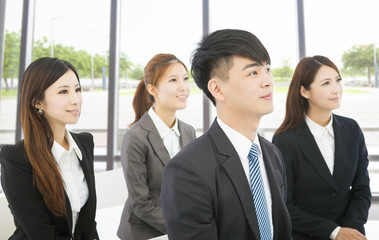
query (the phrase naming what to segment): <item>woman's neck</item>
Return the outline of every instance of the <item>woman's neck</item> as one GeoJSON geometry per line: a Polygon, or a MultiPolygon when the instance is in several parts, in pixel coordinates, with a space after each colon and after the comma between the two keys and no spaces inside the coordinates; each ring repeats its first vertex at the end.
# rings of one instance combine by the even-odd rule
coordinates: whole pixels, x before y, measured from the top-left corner
{"type": "Polygon", "coordinates": [[[65,136],[66,134],[66,128],[64,128],[57,131],[57,129],[53,130],[54,138],[55,141],[64,148],[64,149],[69,150],[69,145],[68,141],[65,136]]]}
{"type": "Polygon", "coordinates": [[[171,128],[174,126],[176,119],[176,111],[170,111],[166,109],[161,108],[156,106],[154,106],[153,109],[154,111],[168,127],[171,128]]]}
{"type": "Polygon", "coordinates": [[[330,121],[331,117],[331,111],[313,111],[309,110],[307,114],[307,115],[311,120],[320,125],[325,127],[330,121]]]}

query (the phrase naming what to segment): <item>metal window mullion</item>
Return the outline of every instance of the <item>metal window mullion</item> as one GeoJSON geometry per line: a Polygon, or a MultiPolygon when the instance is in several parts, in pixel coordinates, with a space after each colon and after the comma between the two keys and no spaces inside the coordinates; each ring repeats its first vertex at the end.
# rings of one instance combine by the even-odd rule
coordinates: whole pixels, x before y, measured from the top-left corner
{"type": "Polygon", "coordinates": [[[298,36],[298,45],[299,57],[299,61],[306,56],[305,37],[305,33],[304,14],[304,5],[303,0],[297,0],[297,16],[298,36]]]}
{"type": "MultiPolygon", "coordinates": [[[[203,93],[203,133],[205,132],[209,129],[210,125],[210,101],[207,96],[203,93]]],[[[209,0],[203,0],[203,8],[202,12],[203,24],[203,37],[207,36],[209,33],[209,0]]]]}
{"type": "Polygon", "coordinates": [[[27,67],[32,61],[32,56],[33,38],[34,30],[35,0],[24,0],[23,5],[22,23],[21,30],[21,36],[20,59],[19,68],[18,85],[17,108],[15,140],[17,142],[23,138],[22,133],[22,128],[20,118],[20,101],[21,87],[23,74],[27,67]]]}
{"type": "Polygon", "coordinates": [[[109,68],[109,77],[108,100],[108,118],[107,141],[107,170],[110,170],[114,168],[114,162],[117,143],[118,115],[118,100],[119,92],[118,94],[119,78],[119,47],[120,25],[120,0],[111,0],[110,28],[109,68]]]}

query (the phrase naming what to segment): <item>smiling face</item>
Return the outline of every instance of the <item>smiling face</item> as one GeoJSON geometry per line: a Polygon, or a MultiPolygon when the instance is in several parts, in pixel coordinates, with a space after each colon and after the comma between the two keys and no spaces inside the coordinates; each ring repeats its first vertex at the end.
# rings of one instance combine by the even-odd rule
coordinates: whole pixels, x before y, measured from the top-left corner
{"type": "Polygon", "coordinates": [[[80,115],[82,100],[81,88],[78,80],[76,76],[72,70],[69,70],[63,75],[48,88],[44,91],[44,99],[36,104],[36,108],[43,110],[43,116],[48,120],[49,124],[53,131],[61,130],[65,128],[67,124],[73,124],[77,122],[80,115]]]}
{"type": "Polygon", "coordinates": [[[158,84],[155,87],[150,84],[147,86],[149,92],[154,98],[155,106],[155,110],[161,111],[161,110],[165,111],[174,112],[177,110],[184,109],[187,104],[187,100],[190,93],[190,86],[188,80],[188,75],[186,70],[181,63],[172,63],[169,67],[163,76],[159,80],[158,84]]]}
{"type": "Polygon", "coordinates": [[[315,76],[314,80],[310,86],[309,90],[305,89],[302,85],[301,90],[301,95],[308,100],[309,106],[308,113],[310,112],[314,114],[325,113],[330,113],[331,111],[340,107],[341,98],[343,90],[342,83],[341,84],[342,79],[340,75],[332,68],[324,65],[320,67],[320,68],[315,76]]]}
{"type": "Polygon", "coordinates": [[[228,79],[219,81],[221,95],[216,97],[216,106],[222,104],[224,109],[239,118],[246,119],[259,119],[263,116],[273,111],[273,78],[270,72],[270,66],[266,64],[260,64],[248,58],[237,56],[233,56],[233,65],[228,73],[228,79]]]}

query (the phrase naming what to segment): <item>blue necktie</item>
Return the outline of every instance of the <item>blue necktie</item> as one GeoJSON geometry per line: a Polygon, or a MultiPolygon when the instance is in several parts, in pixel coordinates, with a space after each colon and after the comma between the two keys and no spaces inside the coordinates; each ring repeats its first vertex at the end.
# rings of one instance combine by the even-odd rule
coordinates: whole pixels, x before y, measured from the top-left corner
{"type": "Polygon", "coordinates": [[[258,157],[258,147],[256,143],[253,143],[250,150],[248,157],[249,161],[249,169],[251,189],[253,197],[255,209],[257,217],[259,229],[261,240],[272,240],[271,233],[271,225],[268,210],[263,182],[260,169],[258,157]]]}

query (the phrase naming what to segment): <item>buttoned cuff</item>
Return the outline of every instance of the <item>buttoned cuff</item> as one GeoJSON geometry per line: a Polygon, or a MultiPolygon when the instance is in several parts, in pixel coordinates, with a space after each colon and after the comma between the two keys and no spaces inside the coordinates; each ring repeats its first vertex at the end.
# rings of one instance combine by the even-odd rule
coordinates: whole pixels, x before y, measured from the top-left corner
{"type": "Polygon", "coordinates": [[[334,240],[335,240],[338,234],[341,227],[338,226],[338,227],[334,229],[329,238],[329,239],[334,240]]]}

